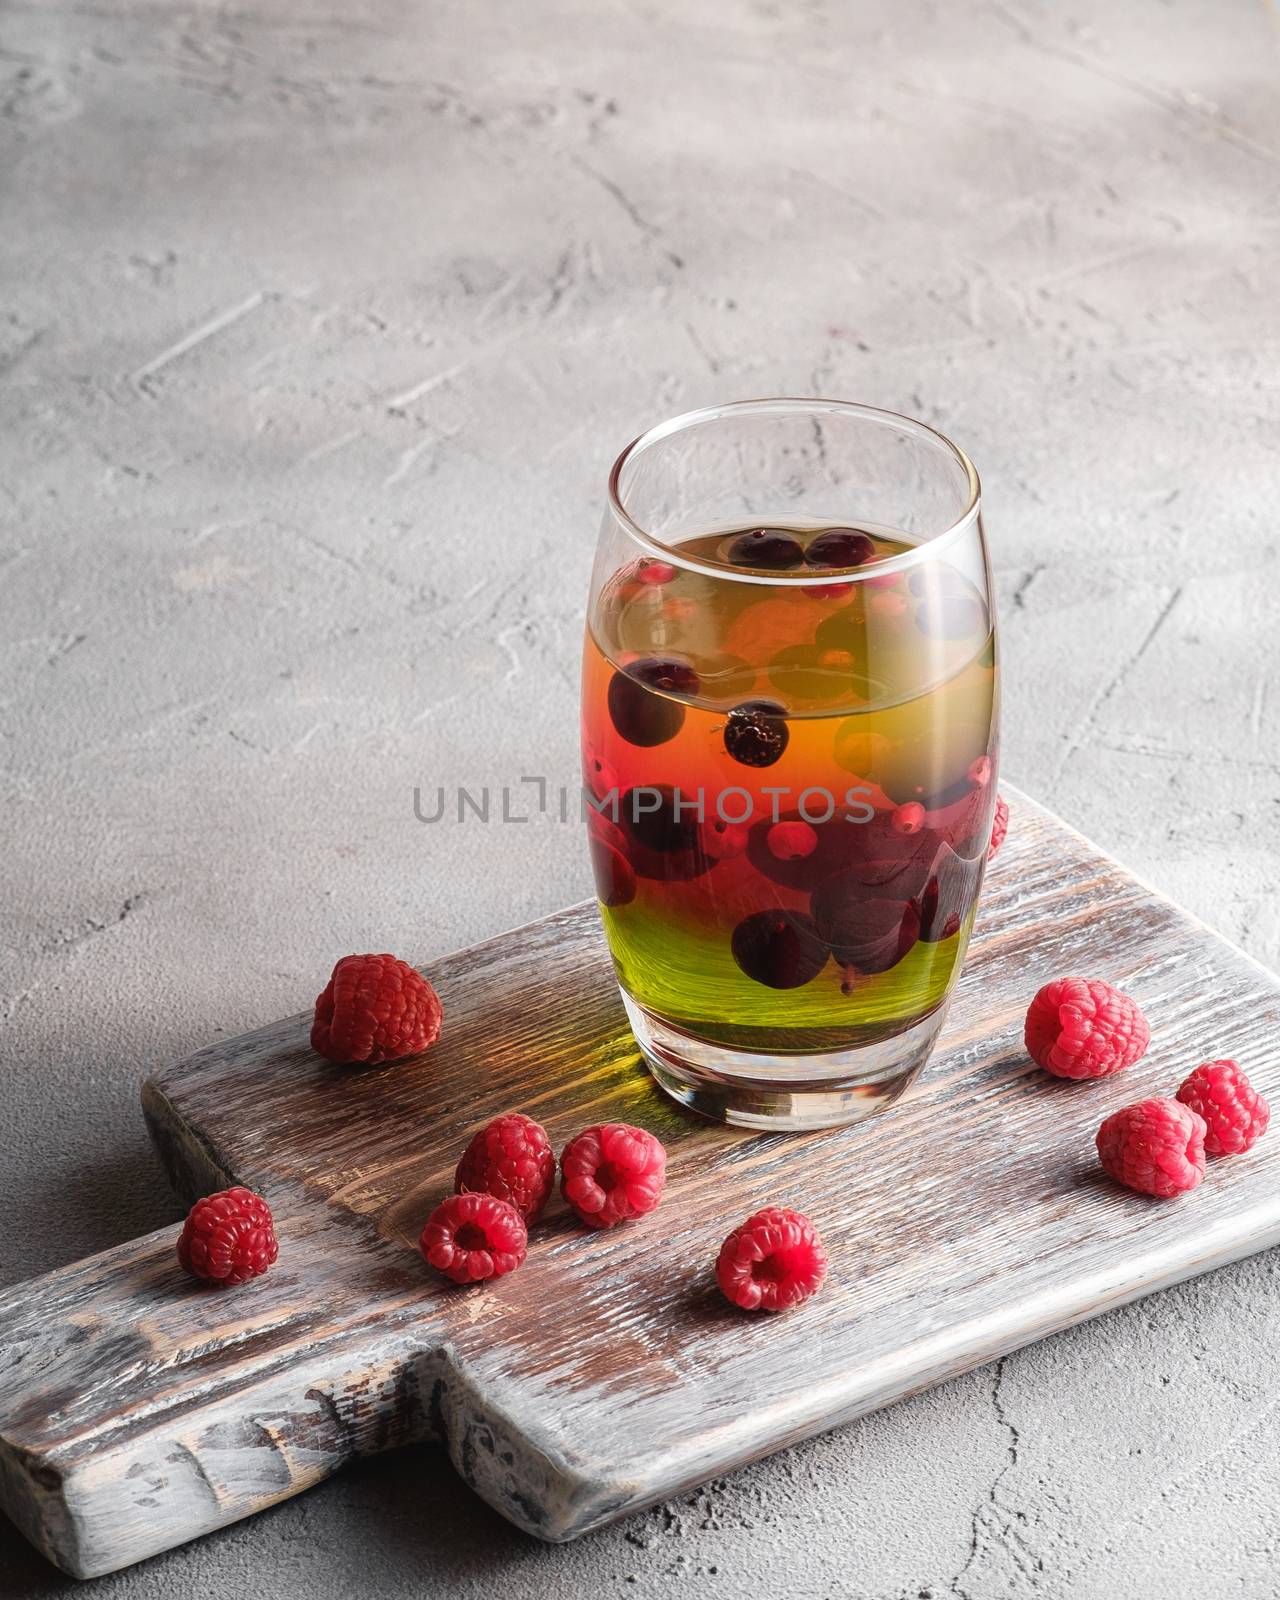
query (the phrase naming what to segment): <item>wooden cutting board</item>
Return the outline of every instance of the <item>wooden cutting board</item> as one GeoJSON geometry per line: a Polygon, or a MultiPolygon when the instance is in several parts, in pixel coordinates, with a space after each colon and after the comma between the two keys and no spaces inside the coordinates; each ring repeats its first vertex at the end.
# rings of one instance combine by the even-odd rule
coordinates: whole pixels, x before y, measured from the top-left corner
{"type": "Polygon", "coordinates": [[[186,1198],[240,1181],[270,1198],[282,1244],[277,1268],[241,1290],[209,1290],[183,1278],[170,1228],[0,1294],[0,1504],[52,1561],[79,1577],[105,1573],[253,1513],[321,1481],[352,1459],[422,1439],[441,1439],[466,1482],[514,1523],[543,1539],[563,1541],[1097,1313],[1280,1240],[1280,1189],[1270,1147],[1216,1162],[1194,1195],[1160,1203],[1119,1190],[1098,1173],[1091,1140],[1103,1115],[1149,1093],[1169,1093],[1201,1059],[1236,1056],[1263,1090],[1280,1099],[1280,981],[1142,884],[1038,806],[1014,793],[1009,841],[988,875],[976,936],[941,1045],[923,1080],[891,1110],[856,1128],[803,1135],[754,1135],[703,1124],[664,1099],[637,1062],[592,904],[578,906],[449,958],[431,969],[447,1011],[443,1038],[425,1058],[372,1070],[332,1069],[308,1051],[309,1013],[212,1047],[145,1083],[145,1115],[176,1186],[186,1198]],[[664,1204],[646,1221],[601,1234],[581,1231],[558,1201],[534,1231],[527,1265],[495,1285],[459,1290],[441,1282],[418,1258],[414,1243],[474,1127],[510,1107],[543,1120],[557,1146],[592,1120],[629,1120],[655,1130],[671,1152],[664,1204]],[[1105,976],[1136,996],[1154,1025],[1149,1056],[1117,1079],[1082,1086],[1049,1079],[1030,1064],[1020,1042],[1025,1006],[1042,981],[1066,973],[1105,976]],[[800,1207],[822,1228],[833,1266],[822,1293],[788,1315],[747,1317],[719,1298],[711,1269],[722,1236],[752,1209],[771,1201],[800,1207]]]}

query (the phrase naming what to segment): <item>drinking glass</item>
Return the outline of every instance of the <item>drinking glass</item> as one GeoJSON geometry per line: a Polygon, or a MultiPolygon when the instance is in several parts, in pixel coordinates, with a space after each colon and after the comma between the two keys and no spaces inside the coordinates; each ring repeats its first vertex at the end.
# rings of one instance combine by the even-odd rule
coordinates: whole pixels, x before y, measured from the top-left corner
{"type": "Polygon", "coordinates": [[[977,475],[966,454],[926,424],[858,403],[773,398],[699,410],[654,427],[623,450],[612,469],[589,599],[582,696],[584,799],[601,916],[629,1020],[652,1075],[673,1098],[713,1118],[756,1128],[809,1128],[850,1122],[892,1101],[920,1071],[940,1031],[971,930],[987,855],[996,791],[998,697],[995,635],[977,475]]]}

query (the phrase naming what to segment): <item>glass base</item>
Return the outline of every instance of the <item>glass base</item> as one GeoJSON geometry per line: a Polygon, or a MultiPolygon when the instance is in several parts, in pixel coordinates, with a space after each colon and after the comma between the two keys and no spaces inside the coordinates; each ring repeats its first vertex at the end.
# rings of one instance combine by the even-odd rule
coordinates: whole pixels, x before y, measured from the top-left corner
{"type": "Polygon", "coordinates": [[[671,1098],[713,1120],[754,1129],[780,1131],[824,1128],[854,1123],[893,1103],[923,1069],[945,1019],[945,1003],[904,1031],[882,1041],[816,1054],[776,1054],[735,1049],[701,1040],[647,1011],[623,991],[622,998],[631,1026],[652,1076],[671,1098]]]}

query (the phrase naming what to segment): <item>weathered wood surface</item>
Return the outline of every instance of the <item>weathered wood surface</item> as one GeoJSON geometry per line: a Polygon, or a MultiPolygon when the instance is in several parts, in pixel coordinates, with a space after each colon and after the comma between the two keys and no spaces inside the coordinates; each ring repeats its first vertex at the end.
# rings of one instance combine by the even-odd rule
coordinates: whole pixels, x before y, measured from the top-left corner
{"type": "Polygon", "coordinates": [[[279,1222],[281,1261],[267,1277],[238,1291],[208,1291],[182,1278],[169,1229],[0,1294],[0,1502],[49,1558],[81,1577],[113,1570],[294,1495],[357,1457],[419,1439],[442,1439],[462,1477],[512,1521],[544,1539],[567,1539],[798,1439],[899,1398],[1054,1330],[1280,1240],[1280,1189],[1266,1144],[1246,1158],[1216,1162],[1198,1193],[1167,1204],[1118,1191],[1096,1171],[1091,1137],[1101,1116],[1144,1093],[1169,1092],[1201,1058],[1236,1055],[1266,1091],[1280,1095],[1280,981],[1149,890],[1033,803],[1013,794],[1010,839],[989,874],[977,933],[940,1048],[921,1082],[893,1109],[859,1128],[802,1135],[755,1135],[708,1126],[665,1101],[638,1064],[590,903],[454,956],[431,969],[447,1006],[444,1036],[424,1060],[362,1072],[330,1068],[309,1053],[305,1015],[212,1047],[146,1084],[145,1111],[177,1187],[189,1195],[240,1180],[268,1195],[279,1222]],[[589,1120],[628,1119],[655,1129],[670,1149],[668,1192],[655,1217],[604,1235],[580,1231],[557,1203],[534,1233],[527,1266],[496,1285],[461,1291],[440,1283],[415,1254],[416,1237],[476,1123],[513,1106],[542,1119],[558,1146],[589,1120]],[[1023,1055],[1020,1024],[1031,993],[1050,976],[1075,971],[1109,977],[1140,999],[1154,1025],[1149,1057],[1115,1081],[1075,1086],[1046,1079],[1023,1055]],[[719,1299],[710,1269],[721,1237],[748,1210],[772,1200],[802,1207],[823,1229],[833,1268],[821,1295],[782,1318],[746,1318],[719,1299]]]}

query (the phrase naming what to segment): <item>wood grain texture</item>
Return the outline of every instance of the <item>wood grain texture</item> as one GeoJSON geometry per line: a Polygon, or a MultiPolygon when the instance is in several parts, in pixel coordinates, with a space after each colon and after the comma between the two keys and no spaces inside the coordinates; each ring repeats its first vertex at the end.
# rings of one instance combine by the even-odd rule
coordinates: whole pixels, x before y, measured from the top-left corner
{"type": "Polygon", "coordinates": [[[1235,1055],[1268,1094],[1280,1094],[1280,981],[1150,890],[1033,803],[1013,793],[1010,839],[989,873],[977,930],[941,1045],[923,1079],[894,1108],[860,1127],[801,1135],[758,1135],[708,1126],[665,1101],[638,1064],[591,903],[439,962],[431,971],[446,1003],[445,1033],[426,1058],[373,1070],[332,1069],[310,1054],[304,1015],[204,1051],[147,1083],[144,1110],[175,1185],[188,1196],[239,1180],[267,1194],[277,1215],[282,1258],[270,1275],[239,1291],[210,1291],[183,1279],[169,1229],[0,1294],[0,1498],[27,1535],[66,1571],[89,1577],[133,1562],[298,1493],[354,1458],[420,1439],[441,1439],[462,1477],[513,1522],[544,1539],[567,1539],[1101,1311],[1280,1240],[1280,1193],[1267,1149],[1213,1164],[1201,1190],[1175,1203],[1152,1202],[1116,1189],[1097,1171],[1091,1138],[1103,1115],[1144,1094],[1169,1091],[1207,1056],[1235,1055]],[[590,1120],[627,1119],[654,1129],[671,1152],[663,1207],[645,1222],[600,1235],[579,1230],[557,1202],[534,1232],[527,1266],[496,1285],[459,1291],[438,1281],[416,1255],[415,1240],[476,1123],[515,1106],[543,1120],[557,1146],[590,1120]],[[1117,1080],[1080,1086],[1046,1079],[1023,1054],[1020,1024],[1039,984],[1068,971],[1108,977],[1137,997],[1154,1025],[1149,1056],[1117,1080]],[[822,1228],[833,1266],[823,1293],[783,1318],[746,1318],[718,1298],[711,1263],[728,1226],[767,1201],[799,1206],[822,1228]]]}

